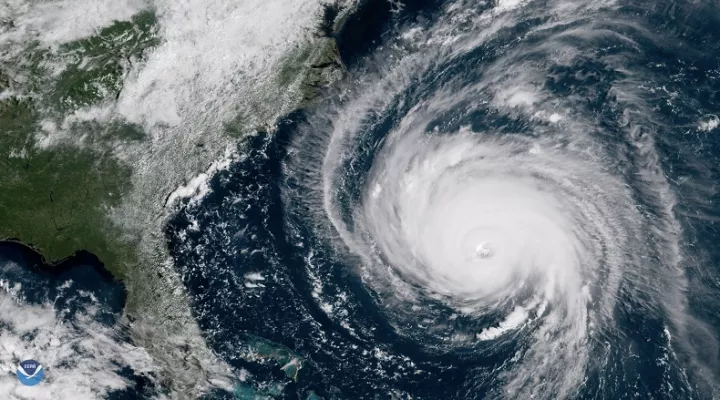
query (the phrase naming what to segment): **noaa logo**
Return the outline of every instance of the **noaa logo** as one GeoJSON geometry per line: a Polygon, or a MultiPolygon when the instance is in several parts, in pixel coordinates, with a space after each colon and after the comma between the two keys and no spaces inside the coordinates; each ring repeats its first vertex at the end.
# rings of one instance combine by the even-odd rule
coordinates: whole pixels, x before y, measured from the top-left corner
{"type": "Polygon", "coordinates": [[[25,360],[20,363],[17,368],[17,377],[21,383],[27,386],[32,386],[36,385],[42,381],[44,374],[43,368],[40,363],[34,360],[25,360]]]}

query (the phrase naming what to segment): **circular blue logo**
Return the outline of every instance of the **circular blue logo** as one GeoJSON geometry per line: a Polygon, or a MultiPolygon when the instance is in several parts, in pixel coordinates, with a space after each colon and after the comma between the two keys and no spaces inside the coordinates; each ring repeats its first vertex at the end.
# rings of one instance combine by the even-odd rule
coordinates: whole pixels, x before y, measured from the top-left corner
{"type": "Polygon", "coordinates": [[[27,386],[32,386],[36,385],[42,381],[44,374],[44,370],[40,363],[34,360],[25,360],[18,365],[16,373],[19,381],[23,384],[27,386]]]}

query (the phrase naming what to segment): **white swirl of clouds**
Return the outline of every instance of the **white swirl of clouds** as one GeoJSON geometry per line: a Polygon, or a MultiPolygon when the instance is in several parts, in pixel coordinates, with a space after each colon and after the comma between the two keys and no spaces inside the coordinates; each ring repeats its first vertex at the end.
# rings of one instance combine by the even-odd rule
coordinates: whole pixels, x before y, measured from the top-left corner
{"type": "MultiPolygon", "coordinates": [[[[531,49],[519,44],[485,66],[481,79],[467,82],[452,78],[421,100],[408,98],[406,88],[416,86],[425,76],[439,76],[438,67],[494,38],[500,26],[518,22],[517,8],[490,10],[473,17],[450,7],[435,25],[412,27],[398,40],[411,50],[380,57],[363,83],[363,89],[345,93],[344,101],[324,117],[331,123],[326,133],[299,140],[294,149],[305,157],[298,171],[308,179],[309,190],[322,190],[322,205],[308,196],[305,200],[322,236],[328,234],[323,221],[329,219],[334,229],[333,244],[360,258],[359,273],[378,298],[398,332],[418,338],[432,333],[417,322],[447,326],[447,316],[426,305],[429,298],[470,319],[494,321],[474,332],[470,340],[465,332],[441,343],[440,351],[520,337],[522,344],[499,378],[505,385],[496,396],[511,398],[564,398],[576,392],[589,369],[595,332],[616,332],[615,310],[619,297],[628,296],[646,308],[661,305],[681,316],[684,279],[678,279],[678,227],[671,210],[673,203],[649,135],[638,137],[634,125],[649,125],[651,113],[632,113],[644,103],[630,83],[619,80],[612,89],[618,99],[617,107],[626,110],[622,128],[631,147],[607,148],[601,126],[576,106],[577,98],[556,96],[543,87],[549,65],[570,65],[583,54],[582,47],[604,37],[627,42],[631,40],[590,24],[534,42],[531,49]],[[350,178],[347,163],[357,155],[358,141],[374,129],[376,116],[390,114],[409,100],[416,105],[396,120],[375,153],[358,201],[347,211],[346,199],[338,198],[350,178]],[[487,129],[474,131],[469,127],[427,130],[442,115],[470,115],[478,108],[530,122],[530,132],[514,134],[487,129]],[[658,218],[650,219],[640,211],[637,196],[645,196],[658,210],[658,218]],[[473,29],[455,28],[459,19],[472,23],[473,29]],[[546,65],[532,61],[539,58],[550,60],[546,65]],[[639,180],[633,189],[627,176],[639,180]],[[321,164],[320,173],[313,171],[313,164],[321,164]]],[[[583,7],[550,7],[556,18],[531,32],[542,35],[559,20],[578,21],[583,7]]],[[[621,57],[604,60],[614,66],[621,57]]],[[[682,318],[673,316],[674,323],[683,324],[682,318]]],[[[431,346],[429,336],[422,345],[431,346]]]]}
{"type": "Polygon", "coordinates": [[[627,235],[607,219],[615,213],[613,207],[630,200],[620,183],[596,171],[579,157],[516,138],[498,139],[468,132],[428,137],[421,132],[396,133],[402,138],[389,145],[376,162],[369,184],[372,189],[365,200],[363,218],[371,235],[390,264],[428,289],[441,294],[491,304],[502,302],[528,285],[538,286],[541,300],[554,300],[558,296],[577,294],[582,297],[583,276],[600,259],[619,259],[618,245],[602,250],[592,237],[621,239],[627,235]]]}
{"type": "MultiPolygon", "coordinates": [[[[294,139],[284,169],[302,189],[285,188],[286,201],[299,220],[309,219],[315,234],[332,247],[336,256],[359,275],[394,332],[434,355],[477,354],[478,360],[503,359],[502,365],[491,371],[495,385],[487,397],[551,399],[574,397],[588,377],[609,374],[632,380],[637,371],[617,369],[617,359],[641,357],[627,342],[635,339],[626,322],[639,317],[664,324],[656,332],[667,373],[661,384],[669,393],[677,389],[672,373],[689,386],[692,374],[716,389],[717,342],[708,326],[692,316],[686,299],[690,284],[684,271],[694,260],[686,255],[682,228],[675,216],[676,196],[666,176],[656,142],[667,129],[642,86],[654,75],[642,67],[646,62],[641,43],[667,43],[666,39],[643,26],[640,20],[619,17],[614,2],[556,2],[497,2],[492,9],[461,1],[448,4],[436,20],[407,25],[369,61],[337,102],[322,109],[294,139]],[[575,78],[569,91],[559,90],[546,82],[562,82],[566,73],[575,78]],[[526,20],[545,21],[517,34],[511,28],[526,20]],[[579,73],[587,62],[602,70],[579,73]],[[592,49],[612,47],[615,51],[605,54],[592,49]],[[603,89],[592,82],[602,78],[603,89]]],[[[362,321],[338,320],[349,333],[364,332],[362,321]]],[[[342,314],[343,303],[338,301],[332,317],[342,314]]],[[[598,390],[609,390],[614,378],[609,378],[598,390]]],[[[482,369],[476,385],[485,386],[482,369]]]]}
{"type": "MultiPolygon", "coordinates": [[[[525,334],[531,334],[532,345],[509,379],[508,392],[517,395],[567,394],[582,377],[588,356],[588,335],[592,327],[604,320],[610,321],[624,267],[637,261],[629,252],[637,248],[636,238],[640,237],[641,219],[634,206],[630,192],[622,181],[604,172],[602,166],[586,154],[565,148],[553,140],[532,139],[517,135],[502,137],[463,129],[449,134],[428,134],[411,124],[391,133],[371,170],[361,208],[354,216],[355,233],[347,236],[345,242],[354,252],[368,256],[367,269],[371,283],[382,291],[394,292],[392,301],[418,305],[417,296],[439,299],[462,314],[479,317],[489,312],[504,312],[503,319],[477,332],[476,339],[484,342],[527,328],[525,334]],[[528,380],[528,376],[539,376],[540,381],[528,380]]],[[[418,317],[429,314],[419,310],[418,317]]]]}

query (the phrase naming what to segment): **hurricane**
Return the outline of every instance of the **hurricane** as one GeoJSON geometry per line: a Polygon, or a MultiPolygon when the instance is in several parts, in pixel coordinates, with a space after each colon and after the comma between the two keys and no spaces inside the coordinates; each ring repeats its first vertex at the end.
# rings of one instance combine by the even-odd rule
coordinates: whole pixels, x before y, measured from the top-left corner
{"type": "Polygon", "coordinates": [[[259,134],[241,143],[241,156],[215,177],[204,200],[187,204],[167,229],[174,259],[193,298],[200,325],[215,351],[255,380],[254,390],[263,390],[282,373],[266,363],[256,365],[243,356],[275,342],[287,356],[279,365],[286,375],[291,361],[293,382],[282,387],[284,395],[312,392],[323,398],[464,399],[716,398],[719,394],[717,287],[717,257],[712,248],[718,211],[711,206],[716,189],[718,140],[712,123],[718,104],[718,33],[711,28],[720,14],[711,2],[533,1],[503,0],[389,5],[381,28],[363,30],[376,39],[361,47],[349,37],[339,41],[349,74],[321,103],[280,119],[274,134],[259,134]]]}

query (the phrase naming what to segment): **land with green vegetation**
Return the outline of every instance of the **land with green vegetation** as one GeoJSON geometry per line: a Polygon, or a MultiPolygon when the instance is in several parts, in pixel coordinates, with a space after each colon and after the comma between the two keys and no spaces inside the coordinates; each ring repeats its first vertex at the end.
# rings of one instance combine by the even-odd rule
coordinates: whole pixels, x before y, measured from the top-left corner
{"type": "Polygon", "coordinates": [[[118,21],[103,29],[95,36],[62,45],[59,52],[56,56],[68,63],[64,71],[56,78],[49,97],[50,106],[57,107],[59,111],[64,112],[91,105],[105,100],[117,98],[122,89],[125,75],[135,62],[140,62],[146,51],[159,43],[156,29],[157,19],[151,11],[136,14],[130,21],[118,21]]]}
{"type": "MultiPolygon", "coordinates": [[[[349,10],[342,10],[335,2],[324,5],[322,14],[312,36],[314,40],[301,42],[288,52],[280,63],[273,85],[298,94],[297,108],[308,108],[313,106],[331,84],[340,80],[347,72],[339,54],[339,50],[334,36],[340,28],[349,10]]],[[[225,133],[232,138],[241,138],[247,134],[248,121],[252,120],[248,114],[262,114],[251,105],[244,113],[240,113],[232,120],[225,124],[225,133]]],[[[270,128],[266,126],[253,126],[254,130],[260,133],[266,133],[270,128]]]]}
{"type": "MultiPolygon", "coordinates": [[[[0,62],[0,103],[0,167],[5,174],[0,184],[0,239],[13,239],[33,246],[49,261],[57,261],[83,249],[95,254],[117,278],[124,279],[126,270],[137,264],[136,241],[114,226],[108,217],[108,210],[118,205],[130,190],[132,169],[114,156],[114,150],[125,143],[146,139],[142,128],[121,120],[97,121],[66,118],[75,111],[117,99],[122,89],[124,80],[132,65],[142,61],[145,54],[159,43],[155,15],[147,10],[136,15],[129,21],[117,21],[92,36],[61,45],[57,48],[42,47],[38,42],[29,43],[21,55],[0,62]],[[43,128],[52,130],[62,128],[66,136],[46,146],[42,146],[43,128]]],[[[337,80],[345,72],[328,22],[337,16],[335,7],[327,6],[314,42],[301,44],[285,58],[276,77],[280,88],[299,84],[302,100],[299,106],[310,105],[327,83],[337,80]]],[[[231,136],[241,136],[242,115],[226,128],[231,136]]],[[[54,132],[48,132],[47,136],[51,141],[54,132]]]]}
{"type": "MultiPolygon", "coordinates": [[[[148,139],[142,127],[129,123],[113,113],[103,114],[99,117],[76,117],[76,113],[92,114],[96,110],[106,110],[120,95],[129,72],[160,42],[157,32],[157,19],[152,11],[144,11],[126,21],[117,21],[88,37],[55,46],[44,45],[39,42],[22,43],[22,51],[0,52],[0,236],[0,240],[14,240],[32,246],[49,262],[57,262],[83,249],[95,255],[115,277],[126,282],[129,292],[126,314],[133,320],[139,315],[160,308],[156,315],[144,316],[146,320],[179,315],[168,332],[189,329],[180,319],[190,311],[174,312],[158,306],[182,297],[180,285],[166,287],[161,268],[152,268],[164,263],[163,253],[151,260],[139,250],[139,236],[120,227],[111,217],[113,210],[126,203],[133,188],[134,167],[118,155],[124,147],[143,143],[148,139]],[[168,299],[165,303],[157,302],[163,296],[168,299]]],[[[337,16],[335,8],[327,8],[314,40],[303,42],[282,61],[274,83],[279,87],[298,93],[297,108],[311,105],[329,84],[339,79],[345,72],[334,40],[329,33],[335,28],[331,23],[337,16]]],[[[159,365],[171,369],[173,360],[188,360],[188,344],[168,340],[167,333],[141,328],[133,331],[138,343],[159,359],[159,365]]],[[[258,338],[248,343],[255,361],[274,361],[290,380],[297,380],[304,361],[288,348],[258,338]]],[[[230,137],[243,136],[249,129],[242,114],[226,126],[230,137]]],[[[276,396],[278,388],[255,389],[239,386],[237,398],[251,395],[276,396]]],[[[13,25],[12,21],[0,20],[0,24],[13,25]]],[[[249,127],[265,132],[268,127],[249,127]]],[[[189,377],[189,383],[204,377],[189,377]]]]}
{"type": "Polygon", "coordinates": [[[0,125],[0,170],[4,172],[0,184],[0,238],[16,240],[34,246],[48,261],[57,261],[83,249],[95,254],[117,278],[124,278],[124,270],[137,264],[134,242],[115,227],[108,217],[108,210],[118,205],[130,188],[131,168],[113,156],[113,149],[124,142],[142,140],[144,135],[140,128],[120,121],[96,122],[71,122],[65,128],[71,137],[48,146],[42,146],[42,127],[52,130],[64,123],[63,118],[72,111],[117,97],[122,87],[123,78],[133,63],[140,61],[146,51],[157,44],[154,14],[144,11],[128,21],[117,22],[103,29],[94,36],[65,44],[56,49],[44,48],[37,43],[30,43],[21,54],[0,64],[0,125]],[[60,74],[53,73],[58,66],[64,66],[60,74]]]}
{"type": "Polygon", "coordinates": [[[315,39],[311,45],[306,44],[298,46],[286,56],[277,77],[277,84],[281,87],[292,86],[295,81],[300,86],[301,100],[299,107],[309,106],[322,94],[322,90],[330,83],[338,81],[347,72],[339,55],[339,51],[334,37],[345,19],[346,15],[337,3],[328,3],[323,6],[322,13],[315,29],[315,39]]]}

